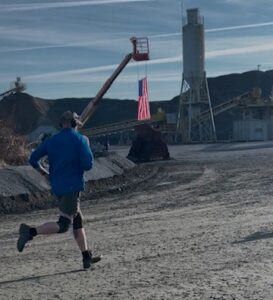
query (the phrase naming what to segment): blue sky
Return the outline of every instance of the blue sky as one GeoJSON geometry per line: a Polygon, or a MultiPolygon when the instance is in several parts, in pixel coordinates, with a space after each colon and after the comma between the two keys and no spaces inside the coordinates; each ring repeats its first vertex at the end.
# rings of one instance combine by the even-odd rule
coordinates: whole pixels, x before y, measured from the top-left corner
{"type": "MultiPolygon", "coordinates": [[[[150,100],[168,100],[179,94],[182,74],[181,41],[181,0],[89,0],[78,1],[56,0],[0,0],[0,92],[6,91],[16,76],[21,76],[28,87],[27,92],[35,96],[50,99],[65,97],[93,97],[125,55],[131,51],[130,36],[148,36],[150,43],[151,60],[146,64],[131,62],[120,76],[105,96],[112,98],[137,99],[137,80],[144,75],[147,67],[150,100]]],[[[198,7],[205,19],[206,55],[206,70],[209,77],[225,74],[242,72],[256,69],[259,64],[263,71],[273,69],[273,9],[272,0],[184,0],[184,9],[198,7]]]]}

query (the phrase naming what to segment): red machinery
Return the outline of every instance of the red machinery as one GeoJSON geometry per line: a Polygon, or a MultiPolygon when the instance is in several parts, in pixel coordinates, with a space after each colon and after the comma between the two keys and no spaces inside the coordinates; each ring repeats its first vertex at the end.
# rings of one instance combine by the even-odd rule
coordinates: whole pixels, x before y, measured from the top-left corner
{"type": "Polygon", "coordinates": [[[146,38],[139,38],[133,37],[132,36],[131,41],[133,45],[133,52],[126,55],[125,57],[120,64],[116,69],[111,76],[104,84],[97,94],[90,102],[83,111],[80,116],[80,120],[84,125],[87,121],[89,119],[96,109],[99,102],[111,86],[114,81],[130,61],[132,58],[136,61],[144,61],[149,60],[149,48],[148,39],[146,38]]]}
{"type": "MultiPolygon", "coordinates": [[[[136,125],[135,129],[137,133],[137,137],[133,143],[129,153],[128,158],[135,162],[143,162],[153,160],[170,159],[169,154],[167,146],[162,140],[160,132],[156,131],[149,126],[140,125],[136,125]]],[[[132,37],[131,41],[133,45],[133,52],[126,55],[120,64],[113,73],[110,78],[106,80],[106,81],[99,91],[95,97],[86,107],[80,115],[80,119],[83,124],[85,124],[95,111],[97,107],[99,102],[111,86],[114,81],[130,61],[132,58],[136,61],[144,61],[149,60],[149,46],[147,38],[140,38],[132,37]]]]}
{"type": "Polygon", "coordinates": [[[133,37],[132,36],[131,41],[133,45],[133,59],[136,61],[142,61],[149,60],[149,48],[148,39],[145,37],[139,38],[133,37]]]}

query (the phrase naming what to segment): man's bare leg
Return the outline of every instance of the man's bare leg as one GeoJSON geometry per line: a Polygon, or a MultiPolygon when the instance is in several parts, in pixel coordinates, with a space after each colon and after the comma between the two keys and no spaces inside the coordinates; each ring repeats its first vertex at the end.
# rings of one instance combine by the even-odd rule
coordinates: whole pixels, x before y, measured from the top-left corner
{"type": "Polygon", "coordinates": [[[74,216],[73,221],[73,232],[75,240],[82,254],[83,260],[83,265],[84,269],[86,269],[90,268],[92,264],[97,262],[101,260],[101,256],[93,257],[92,252],[88,248],[86,235],[85,230],[83,226],[83,216],[78,206],[78,210],[76,215],[74,216]]]}
{"type": "Polygon", "coordinates": [[[43,234],[44,235],[54,234],[59,232],[60,228],[58,224],[55,222],[48,222],[36,227],[37,235],[43,234]]]}
{"type": "Polygon", "coordinates": [[[87,241],[85,230],[84,228],[79,228],[81,229],[77,229],[73,230],[74,237],[76,242],[78,246],[82,253],[83,252],[88,250],[87,241]]]}
{"type": "Polygon", "coordinates": [[[78,246],[82,253],[83,261],[83,265],[84,269],[86,269],[90,268],[92,264],[100,261],[102,256],[93,256],[91,251],[88,248],[87,244],[87,240],[85,230],[84,228],[81,228],[77,229],[73,229],[74,237],[78,246]]]}
{"type": "Polygon", "coordinates": [[[58,221],[56,222],[48,222],[36,227],[32,227],[28,225],[23,223],[20,225],[19,232],[19,237],[17,241],[17,248],[19,252],[22,252],[24,248],[26,243],[31,240],[36,236],[40,234],[47,235],[59,233],[62,233],[67,232],[71,223],[72,216],[67,215],[61,212],[60,211],[60,216],[58,221]]]}
{"type": "MultiPolygon", "coordinates": [[[[44,234],[42,235],[47,235],[59,233],[60,229],[60,227],[58,223],[56,222],[48,222],[36,227],[37,235],[44,234]]],[[[72,217],[71,216],[66,214],[62,212],[60,212],[60,216],[62,216],[68,218],[71,222],[72,217]]]]}

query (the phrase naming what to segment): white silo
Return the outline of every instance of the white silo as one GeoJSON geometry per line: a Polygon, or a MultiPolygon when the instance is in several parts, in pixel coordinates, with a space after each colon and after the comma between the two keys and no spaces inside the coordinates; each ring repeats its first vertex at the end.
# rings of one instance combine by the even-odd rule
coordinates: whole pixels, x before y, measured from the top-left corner
{"type": "Polygon", "coordinates": [[[188,12],[188,22],[183,28],[183,71],[185,80],[189,83],[190,86],[196,85],[199,86],[201,85],[204,77],[204,31],[204,27],[203,22],[200,17],[198,9],[189,9],[188,12]]]}
{"type": "Polygon", "coordinates": [[[181,87],[180,102],[179,107],[177,127],[177,137],[180,133],[183,142],[200,141],[211,141],[216,139],[216,135],[213,115],[205,70],[205,50],[204,27],[204,18],[200,16],[198,8],[187,9],[187,23],[182,27],[183,33],[183,79],[181,87]],[[205,123],[201,122],[200,119],[201,114],[207,110],[210,112],[210,120],[205,123]]]}

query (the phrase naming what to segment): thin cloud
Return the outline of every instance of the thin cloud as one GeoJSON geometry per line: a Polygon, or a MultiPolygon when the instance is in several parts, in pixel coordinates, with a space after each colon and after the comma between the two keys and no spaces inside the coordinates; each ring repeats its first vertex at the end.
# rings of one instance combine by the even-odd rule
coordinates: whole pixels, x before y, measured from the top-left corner
{"type": "Polygon", "coordinates": [[[0,12],[2,13],[18,11],[43,10],[46,9],[64,8],[84,6],[97,5],[113,4],[126,3],[145,2],[154,1],[156,0],[95,0],[93,1],[79,1],[63,2],[41,3],[32,3],[18,4],[0,5],[0,12]]]}
{"type": "MultiPolygon", "coordinates": [[[[58,72],[54,72],[25,76],[24,79],[29,81],[34,80],[34,81],[43,79],[43,80],[55,78],[59,78],[63,76],[73,76],[87,74],[109,71],[113,70],[119,65],[108,65],[104,66],[95,67],[78,69],[71,70],[58,72]]],[[[238,47],[227,49],[209,51],[205,54],[207,58],[212,58],[224,56],[231,56],[243,54],[258,53],[273,50],[273,42],[262,45],[258,45],[249,47],[250,46],[242,47],[238,47]]],[[[148,65],[156,65],[182,62],[182,55],[164,58],[156,59],[147,62],[148,65]]],[[[127,68],[133,68],[142,65],[146,64],[146,62],[142,62],[138,63],[132,63],[127,66],[127,68]]]]}
{"type": "Polygon", "coordinates": [[[89,68],[85,68],[70,70],[66,71],[52,72],[26,76],[24,77],[26,80],[45,79],[49,78],[66,76],[83,74],[90,73],[100,72],[105,71],[113,70],[119,65],[107,65],[105,66],[93,67],[89,68]]]}
{"type": "Polygon", "coordinates": [[[269,43],[265,44],[267,45],[256,45],[249,47],[250,46],[245,47],[241,47],[228,49],[217,50],[209,51],[206,56],[208,58],[212,58],[222,56],[229,56],[243,54],[252,53],[256,53],[268,51],[273,50],[273,42],[269,43]]]}
{"type": "MultiPolygon", "coordinates": [[[[107,43],[111,42],[111,44],[117,42],[119,43],[126,40],[125,38],[120,38],[96,41],[93,37],[92,42],[83,41],[71,43],[59,43],[56,41],[62,37],[58,35],[54,40],[54,44],[39,46],[26,47],[14,48],[8,48],[0,49],[0,53],[12,52],[21,51],[27,51],[47,49],[56,48],[83,47],[87,47],[97,45],[103,46],[103,43],[107,43]]],[[[269,26],[273,26],[273,22],[265,22],[263,23],[258,23],[242,25],[234,26],[222,27],[218,28],[206,29],[205,32],[216,32],[237,30],[251,28],[256,28],[269,26]]],[[[24,37],[24,34],[22,34],[22,30],[17,32],[17,29],[11,29],[10,32],[10,37],[16,33],[16,37],[22,40],[27,39],[28,36],[29,40],[33,40],[36,35],[38,37],[37,41],[43,41],[41,32],[29,31],[29,34],[27,30],[25,33],[29,35],[24,37]]],[[[170,37],[181,36],[181,32],[179,33],[175,33],[152,35],[149,36],[150,39],[157,38],[165,38],[170,37]]],[[[156,1],[154,0],[113,0],[112,3],[118,3],[118,1],[130,2],[147,1],[156,1]]],[[[110,4],[110,0],[105,0],[108,1],[110,4]]],[[[88,0],[83,2],[89,2],[88,0]]],[[[5,30],[8,31],[7,27],[5,30]]],[[[0,7],[1,10],[1,4],[0,7]]]]}
{"type": "Polygon", "coordinates": [[[267,22],[263,23],[249,24],[245,25],[233,26],[218,28],[204,30],[207,32],[214,32],[225,31],[234,30],[250,28],[256,28],[268,26],[272,26],[273,24],[273,22],[267,22]]]}
{"type": "MultiPolygon", "coordinates": [[[[70,76],[58,76],[58,83],[69,83],[73,84],[78,83],[103,83],[107,79],[107,75],[103,74],[97,75],[99,74],[93,74],[87,73],[89,74],[81,74],[70,76]]],[[[181,80],[181,72],[170,72],[154,71],[149,74],[149,82],[172,82],[181,80]]],[[[137,82],[137,74],[133,72],[134,73],[130,73],[126,72],[128,73],[122,75],[118,77],[117,82],[122,83],[133,83],[137,82]]],[[[56,78],[52,77],[51,78],[41,79],[36,79],[35,82],[50,83],[56,83],[56,78]]],[[[35,81],[31,81],[26,77],[22,78],[30,83],[35,81]]]]}
{"type": "MultiPolygon", "coordinates": [[[[105,47],[109,48],[109,44],[113,44],[120,45],[122,41],[126,41],[126,39],[119,37],[120,33],[116,33],[115,37],[110,36],[106,33],[103,37],[100,33],[94,32],[77,32],[58,31],[52,28],[45,29],[33,28],[21,28],[17,26],[0,26],[0,39],[2,35],[7,41],[7,43],[2,43],[0,47],[0,53],[18,52],[25,51],[41,50],[46,49],[71,48],[75,47],[86,48],[99,48],[101,49],[105,47]],[[22,41],[26,43],[23,44],[28,44],[29,46],[20,47],[8,46],[7,47],[8,42],[17,43],[22,41]]],[[[129,39],[127,37],[127,43],[129,39]]]]}
{"type": "Polygon", "coordinates": [[[0,53],[4,53],[26,51],[31,51],[49,49],[63,48],[82,47],[90,47],[94,48],[94,46],[104,46],[107,44],[113,44],[111,43],[120,41],[121,42],[126,40],[124,39],[109,39],[105,40],[100,40],[88,42],[83,42],[67,43],[50,45],[36,46],[27,47],[15,48],[8,48],[0,49],[0,53]]]}
{"type": "MultiPolygon", "coordinates": [[[[258,23],[242,25],[234,26],[222,27],[218,28],[206,29],[205,32],[214,32],[227,31],[244,29],[251,28],[256,28],[268,26],[272,26],[273,24],[273,22],[265,22],[263,23],[258,23]]],[[[161,38],[177,36],[181,36],[181,32],[176,32],[178,33],[162,34],[148,36],[151,38],[161,38]]]]}
{"type": "MultiPolygon", "coordinates": [[[[53,78],[65,76],[71,76],[78,75],[95,73],[100,72],[111,71],[118,67],[118,64],[112,64],[114,65],[110,65],[94,67],[87,68],[75,69],[66,71],[52,72],[33,75],[25,76],[24,79],[27,80],[35,80],[53,78]]],[[[173,57],[163,58],[151,60],[147,62],[144,62],[132,63],[127,66],[127,68],[134,68],[139,66],[144,65],[147,63],[149,65],[159,64],[172,63],[178,62],[182,60],[182,56],[175,56],[173,57]]]]}

